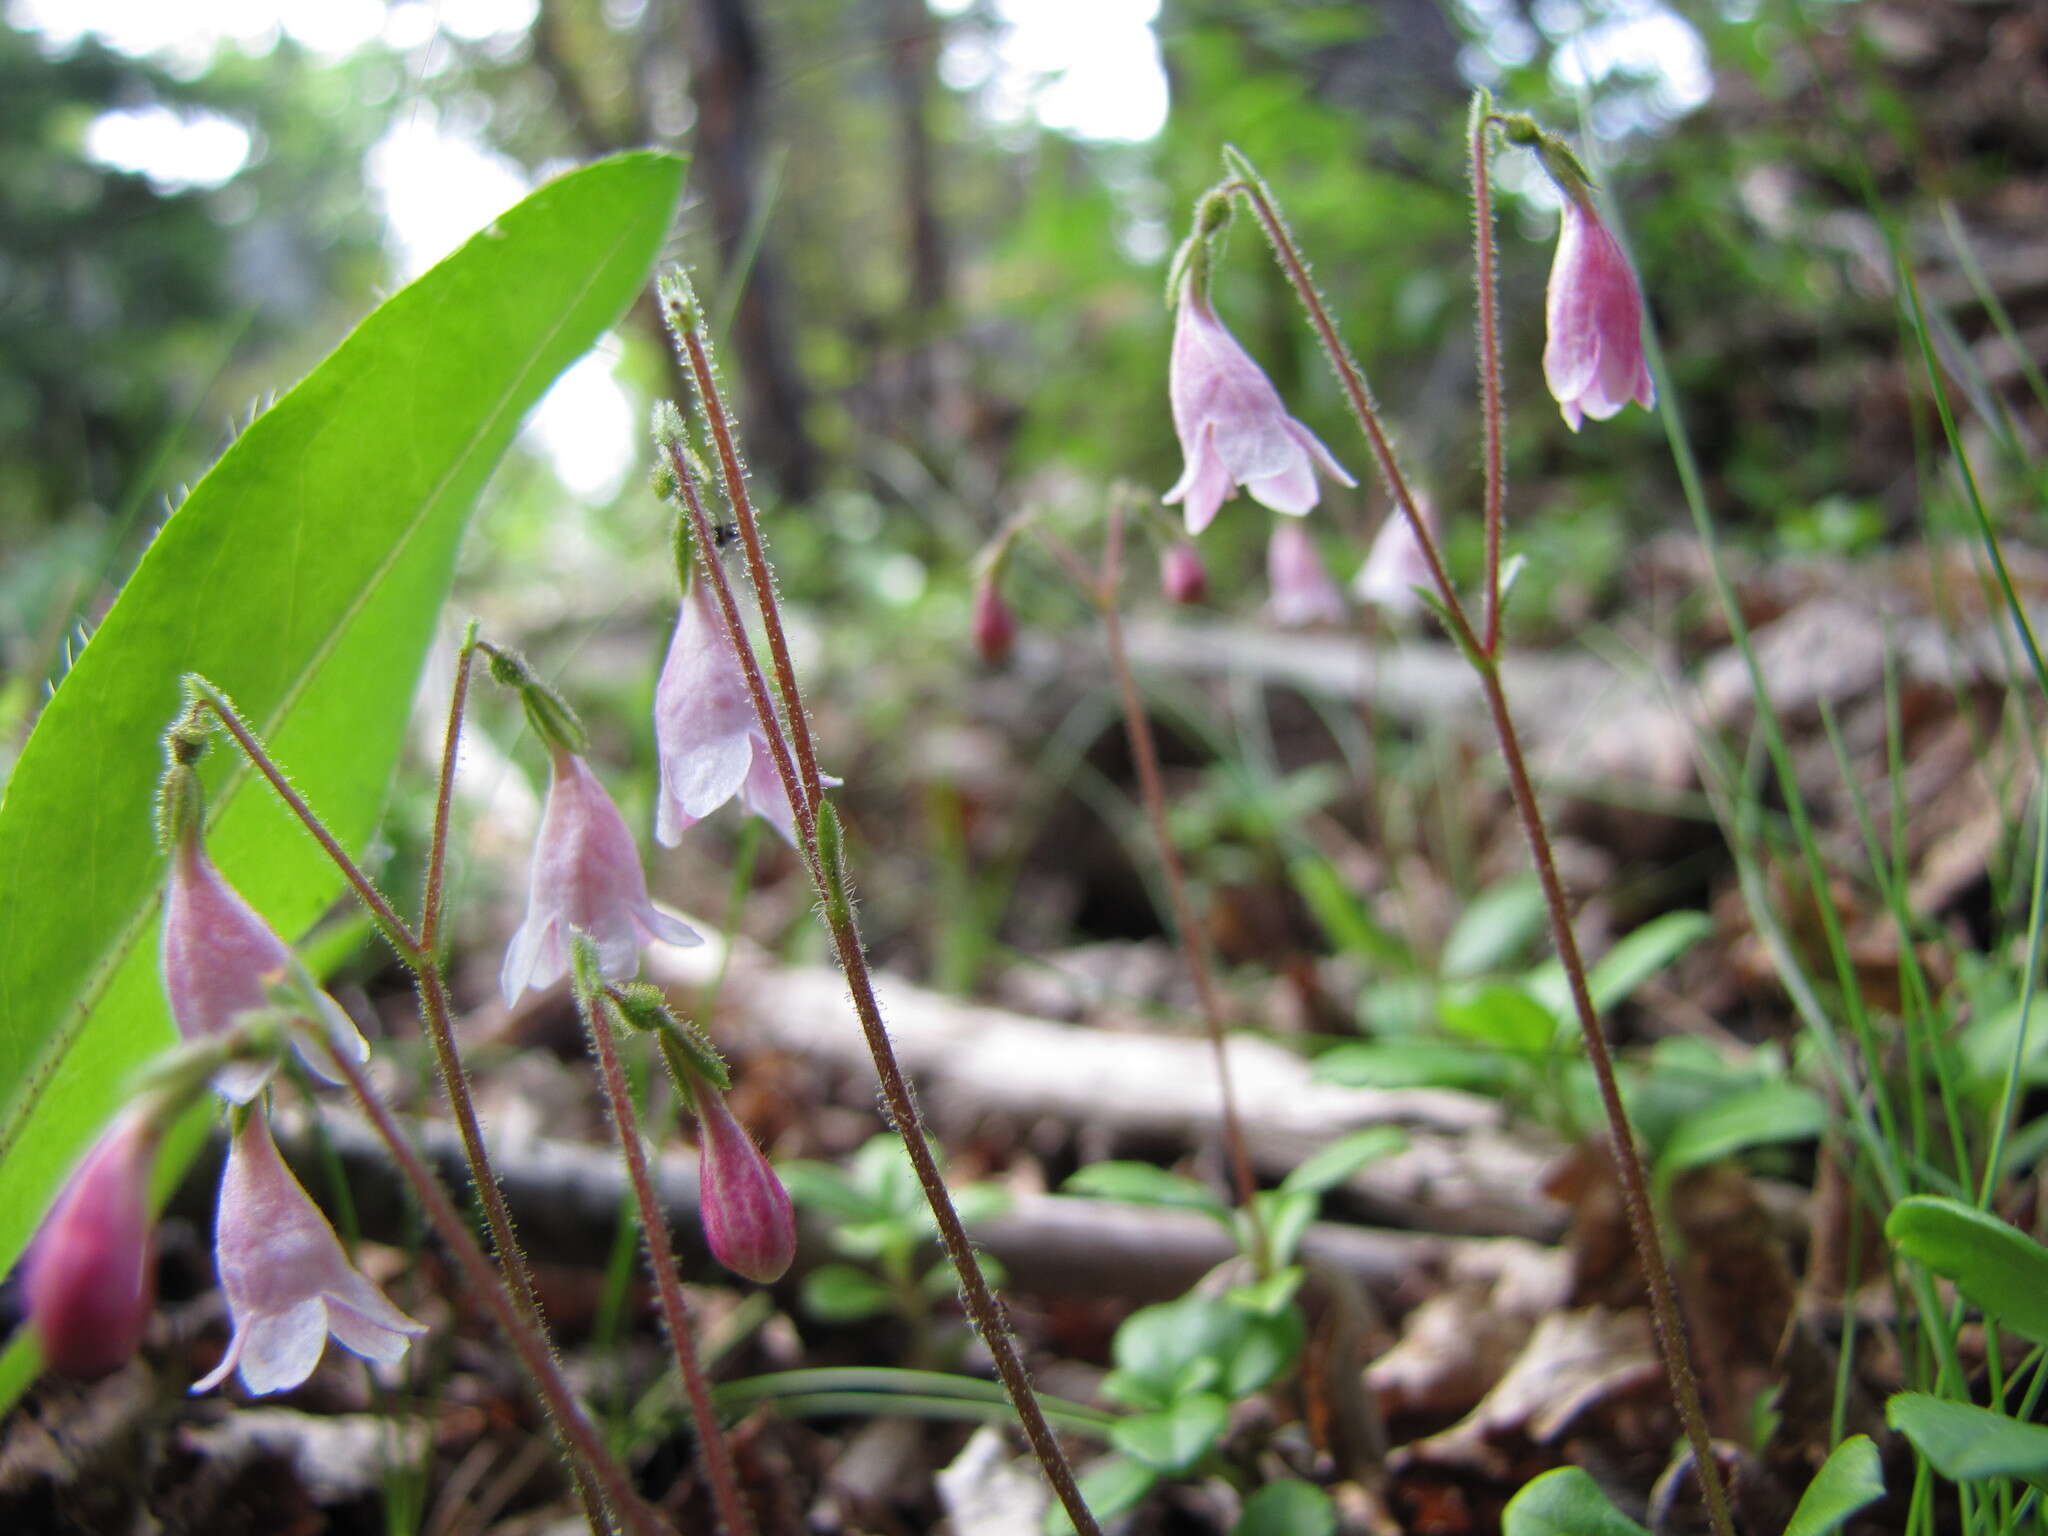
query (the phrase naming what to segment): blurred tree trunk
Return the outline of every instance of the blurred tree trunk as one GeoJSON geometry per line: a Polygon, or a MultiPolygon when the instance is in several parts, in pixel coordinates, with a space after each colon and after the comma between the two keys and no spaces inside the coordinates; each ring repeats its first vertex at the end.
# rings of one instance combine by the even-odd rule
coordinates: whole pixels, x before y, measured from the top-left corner
{"type": "Polygon", "coordinates": [[[806,391],[796,362],[787,291],[773,239],[755,233],[762,212],[757,207],[768,91],[765,45],[749,0],[688,0],[686,29],[697,118],[693,139],[693,180],[707,196],[723,283],[741,285],[730,339],[728,368],[740,391],[746,442],[753,465],[786,497],[800,500],[813,492],[818,478],[818,452],[806,429],[806,391]]]}
{"type": "Polygon", "coordinates": [[[936,206],[933,146],[927,115],[929,90],[935,60],[938,25],[924,0],[876,0],[877,18],[899,152],[899,197],[907,262],[904,310],[905,404],[923,418],[933,409],[936,387],[931,346],[935,326],[948,298],[949,277],[943,231],[936,206]]]}

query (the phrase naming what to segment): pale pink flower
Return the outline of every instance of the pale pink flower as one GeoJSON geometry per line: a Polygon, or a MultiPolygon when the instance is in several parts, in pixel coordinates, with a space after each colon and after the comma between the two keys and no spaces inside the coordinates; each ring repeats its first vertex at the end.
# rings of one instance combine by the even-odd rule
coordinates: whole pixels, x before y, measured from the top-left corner
{"type": "Polygon", "coordinates": [[[205,1392],[236,1371],[250,1394],[261,1395],[295,1388],[310,1376],[324,1352],[329,1335],[358,1356],[381,1362],[395,1361],[425,1327],[396,1308],[350,1264],[329,1223],[279,1157],[262,1111],[250,1112],[231,1143],[219,1193],[215,1229],[216,1266],[232,1320],[232,1339],[217,1368],[191,1389],[205,1392]]]}
{"type": "Polygon", "coordinates": [[[1168,504],[1183,503],[1189,535],[1200,534],[1239,485],[1275,512],[1306,514],[1320,500],[1315,468],[1347,487],[1356,483],[1313,434],[1287,413],[1274,385],[1219,320],[1192,277],[1182,289],[1170,359],[1169,390],[1173,420],[1186,462],[1182,477],[1163,499],[1168,504]]]}
{"type": "MultiPolygon", "coordinates": [[[[677,625],[655,693],[654,731],[660,769],[655,837],[665,846],[676,846],[683,831],[738,795],[744,808],[770,822],[791,844],[796,840],[793,813],[753,705],[743,670],[713,600],[700,583],[692,581],[684,595],[677,625]]],[[[821,783],[836,787],[841,780],[821,774],[821,783]]]]}
{"type": "MultiPolygon", "coordinates": [[[[1366,559],[1353,579],[1352,592],[1363,603],[1378,607],[1393,616],[1405,616],[1418,610],[1423,602],[1416,589],[1433,590],[1433,574],[1409,518],[1397,506],[1389,511],[1376,535],[1366,559]]],[[[1435,511],[1427,499],[1417,497],[1414,507],[1434,537],[1436,528],[1435,511]]]]}
{"type": "Polygon", "coordinates": [[[793,1206],[781,1181],[714,1086],[699,1083],[694,1093],[699,1126],[700,1210],[707,1241],[717,1261],[735,1273],[764,1285],[778,1278],[789,1268],[795,1254],[796,1234],[793,1206]]]}
{"type": "Polygon", "coordinates": [[[1306,530],[1296,523],[1279,523],[1275,528],[1268,547],[1268,569],[1271,592],[1268,613],[1275,623],[1291,627],[1323,622],[1338,623],[1346,617],[1343,597],[1306,530]]]}
{"type": "Polygon", "coordinates": [[[157,1129],[147,1116],[132,1111],[114,1122],[80,1163],[47,1216],[26,1258],[23,1292],[26,1312],[48,1367],[75,1377],[98,1377],[115,1370],[136,1352],[150,1314],[153,1296],[148,1185],[158,1141],[157,1129]]]}
{"type": "Polygon", "coordinates": [[[1643,305],[1637,281],[1617,241],[1590,206],[1573,196],[1566,201],[1547,293],[1546,314],[1548,337],[1543,359],[1546,380],[1568,426],[1577,432],[1583,416],[1603,420],[1613,416],[1632,399],[1646,409],[1655,403],[1655,388],[1645,359],[1642,339],[1643,305]]]}
{"type": "Polygon", "coordinates": [[[1200,602],[1206,594],[1208,581],[1207,571],[1193,544],[1184,540],[1176,540],[1168,545],[1161,556],[1160,577],[1162,591],[1169,601],[1179,605],[1192,605],[1200,602]]]}
{"type": "MultiPolygon", "coordinates": [[[[196,832],[187,832],[173,852],[161,936],[161,972],[171,1012],[182,1037],[195,1044],[228,1033],[241,1013],[275,1007],[270,989],[283,980],[297,981],[296,992],[312,1001],[332,1050],[346,1052],[358,1063],[368,1060],[368,1045],[341,1007],[312,983],[292,951],[242,897],[225,882],[207,856],[196,832]]],[[[272,1071],[269,1062],[231,1062],[214,1075],[214,1088],[229,1100],[244,1104],[255,1096],[272,1071]]],[[[337,1081],[321,1050],[295,1038],[294,1043],[310,1070],[328,1082],[337,1081]]]]}
{"type": "Polygon", "coordinates": [[[1018,631],[1018,623],[1013,611],[1005,601],[992,575],[984,575],[976,581],[973,592],[970,629],[977,652],[984,663],[994,667],[1006,661],[1014,646],[1018,631]]]}
{"type": "Polygon", "coordinates": [[[508,946],[500,981],[508,1005],[529,987],[547,987],[569,973],[572,932],[586,932],[598,947],[601,973],[610,980],[627,980],[637,971],[640,946],[655,939],[687,947],[702,940],[686,923],[656,908],[649,898],[637,848],[620,812],[581,756],[557,745],[552,748],[550,784],[532,862],[527,916],[508,946]]]}

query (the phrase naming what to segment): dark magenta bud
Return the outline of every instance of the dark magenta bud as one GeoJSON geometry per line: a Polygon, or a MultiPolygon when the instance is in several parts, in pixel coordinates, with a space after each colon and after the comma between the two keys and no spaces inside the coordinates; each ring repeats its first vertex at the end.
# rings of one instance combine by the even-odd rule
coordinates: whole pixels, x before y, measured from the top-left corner
{"type": "Polygon", "coordinates": [[[1014,613],[1003,599],[992,575],[986,575],[977,581],[973,596],[971,630],[976,650],[984,662],[993,666],[1003,663],[1012,651],[1018,632],[1018,625],[1014,613]]]}
{"type": "Polygon", "coordinates": [[[1161,557],[1160,578],[1162,591],[1169,601],[1181,605],[1193,605],[1202,601],[1207,592],[1207,571],[1193,544],[1186,541],[1177,541],[1168,545],[1161,557]]]}
{"type": "Polygon", "coordinates": [[[68,1375],[89,1378],[106,1375],[124,1364],[138,1349],[153,1303],[148,1185],[158,1138],[151,1116],[134,1111],[117,1120],[80,1164],[44,1222],[28,1257],[24,1284],[27,1312],[48,1367],[68,1375]]]}
{"type": "Polygon", "coordinates": [[[767,1284],[782,1276],[793,1260],[797,1241],[793,1206],[782,1182],[716,1090],[704,1084],[693,1094],[699,1123],[700,1201],[704,1231],[713,1254],[727,1269],[757,1283],[767,1284]]]}

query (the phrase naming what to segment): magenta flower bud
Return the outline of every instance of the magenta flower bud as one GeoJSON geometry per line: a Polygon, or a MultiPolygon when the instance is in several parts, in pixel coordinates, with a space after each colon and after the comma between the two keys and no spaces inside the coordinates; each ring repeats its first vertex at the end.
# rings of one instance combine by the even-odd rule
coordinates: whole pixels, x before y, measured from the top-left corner
{"type": "Polygon", "coordinates": [[[782,1182],[713,1086],[700,1082],[694,1090],[699,1124],[700,1202],[704,1231],[714,1257],[729,1270],[757,1283],[771,1283],[786,1271],[794,1258],[796,1243],[794,1210],[782,1182]]]}
{"type": "Polygon", "coordinates": [[[1546,313],[1548,337],[1543,359],[1546,380],[1568,426],[1577,432],[1583,416],[1603,420],[1613,416],[1632,399],[1646,409],[1655,403],[1655,388],[1645,359],[1642,339],[1643,305],[1637,282],[1617,241],[1588,202],[1567,198],[1547,292],[1546,313]]]}
{"type": "MultiPolygon", "coordinates": [[[[654,733],[661,770],[655,836],[665,846],[676,846],[683,831],[737,795],[746,810],[768,821],[793,845],[795,841],[794,815],[754,707],[741,664],[712,599],[701,583],[691,582],[683,598],[677,624],[655,693],[654,733]]],[[[821,774],[823,784],[836,787],[841,780],[821,774]]]]}
{"type": "Polygon", "coordinates": [[[329,1335],[358,1356],[381,1362],[395,1361],[425,1327],[396,1308],[350,1264],[332,1228],[279,1156],[262,1111],[250,1112],[232,1140],[219,1192],[215,1231],[216,1265],[234,1328],[229,1345],[217,1368],[191,1389],[207,1391],[237,1371],[250,1394],[261,1395],[295,1388],[309,1377],[323,1355],[329,1335]]]}
{"type": "Polygon", "coordinates": [[[977,579],[972,598],[971,631],[975,647],[983,662],[991,666],[1000,665],[1010,656],[1018,633],[1016,617],[1001,595],[992,573],[977,579]]]}
{"type": "Polygon", "coordinates": [[[1208,579],[1205,567],[1192,542],[1177,541],[1168,545],[1161,557],[1160,578],[1162,591],[1169,601],[1181,605],[1193,605],[1202,601],[1207,591],[1208,579]]]}
{"type": "Polygon", "coordinates": [[[1346,617],[1343,597],[1306,530],[1297,523],[1285,522],[1276,525],[1268,547],[1268,569],[1271,592],[1268,613],[1275,623],[1291,627],[1323,622],[1338,623],[1346,617]]]}
{"type": "Polygon", "coordinates": [[[153,1295],[148,1184],[158,1142],[157,1129],[147,1116],[132,1111],[116,1121],[81,1161],[43,1223],[27,1257],[24,1280],[25,1310],[48,1367],[75,1377],[100,1377],[118,1368],[136,1352],[152,1308],[153,1295]]]}
{"type": "Polygon", "coordinates": [[[1219,320],[1193,277],[1182,287],[1168,372],[1171,410],[1185,460],[1184,474],[1163,499],[1168,504],[1184,503],[1187,532],[1195,536],[1210,524],[1222,503],[1241,485],[1261,504],[1285,514],[1305,514],[1319,502],[1316,468],[1346,487],[1357,483],[1309,430],[1288,414],[1274,385],[1219,320]]]}
{"type": "Polygon", "coordinates": [[[587,932],[598,946],[601,975],[614,981],[630,979],[637,971],[640,945],[656,939],[683,946],[699,944],[702,938],[683,921],[657,909],[649,898],[637,849],[620,812],[582,757],[559,746],[552,748],[550,784],[532,863],[527,917],[508,945],[500,982],[508,1006],[528,987],[546,987],[569,973],[571,932],[587,932]]]}
{"type": "MultiPolygon", "coordinates": [[[[271,985],[290,976],[320,1014],[328,1045],[360,1062],[368,1060],[368,1045],[346,1013],[307,978],[297,957],[255,910],[225,882],[207,856],[195,829],[183,837],[173,852],[161,936],[161,972],[171,1011],[182,1038],[197,1043],[229,1033],[240,1013],[273,1007],[271,985]]],[[[214,1089],[235,1103],[247,1103],[259,1091],[272,1070],[267,1061],[232,1062],[214,1076],[214,1089]]],[[[293,1040],[308,1068],[327,1082],[338,1082],[321,1049],[293,1040]]]]}
{"type": "MultiPolygon", "coordinates": [[[[1353,580],[1352,591],[1359,601],[1397,617],[1414,613],[1423,605],[1416,589],[1433,590],[1433,575],[1411,522],[1398,506],[1386,515],[1364,562],[1353,580]]],[[[1416,497],[1415,508],[1434,538],[1436,523],[1433,507],[1426,498],[1416,497]]]]}

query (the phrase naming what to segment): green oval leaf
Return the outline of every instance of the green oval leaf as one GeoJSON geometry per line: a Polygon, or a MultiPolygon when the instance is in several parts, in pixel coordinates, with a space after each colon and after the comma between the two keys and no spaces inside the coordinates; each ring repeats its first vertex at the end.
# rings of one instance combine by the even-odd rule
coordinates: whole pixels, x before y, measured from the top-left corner
{"type": "Polygon", "coordinates": [[[1134,1203],[1201,1210],[1220,1219],[1227,1219],[1227,1206],[1207,1185],[1147,1163],[1134,1161],[1106,1161],[1087,1165],[1077,1170],[1061,1186],[1063,1193],[1134,1203]]]}
{"type": "Polygon", "coordinates": [[[863,1270],[844,1264],[827,1264],[809,1273],[802,1282],[801,1297],[805,1310],[822,1321],[830,1323],[844,1323],[863,1320],[888,1313],[892,1305],[892,1296],[888,1287],[876,1277],[863,1270]]]}
{"type": "Polygon", "coordinates": [[[1189,1469],[1212,1449],[1228,1425],[1228,1405],[1222,1397],[1212,1393],[1195,1393],[1180,1398],[1164,1409],[1140,1414],[1118,1421],[1109,1433],[1116,1449],[1162,1474],[1178,1474],[1189,1469]]]}
{"type": "Polygon", "coordinates": [[[1826,1536],[1859,1510],[1885,1496],[1880,1456],[1869,1437],[1857,1434],[1837,1446],[1809,1484],[1785,1530],[1784,1536],[1826,1536]]]}
{"type": "MultiPolygon", "coordinates": [[[[1090,1513],[1100,1522],[1108,1521],[1132,1509],[1157,1482],[1159,1474],[1150,1467],[1122,1456],[1110,1456],[1090,1467],[1078,1477],[1079,1490],[1090,1513]]],[[[1041,1527],[1047,1536],[1075,1536],[1075,1527],[1060,1504],[1055,1500],[1047,1510],[1041,1527]]]]}
{"type": "Polygon", "coordinates": [[[1656,1161],[1655,1178],[1660,1194],[1679,1172],[1721,1160],[1747,1148],[1818,1137],[1827,1125],[1827,1108],[1818,1095],[1799,1085],[1778,1080],[1767,1080],[1717,1098],[1677,1122],[1656,1161]]]}
{"type": "Polygon", "coordinates": [[[1231,1536],[1334,1536],[1338,1526],[1335,1507],[1324,1490],[1300,1479],[1279,1479],[1258,1490],[1246,1500],[1239,1518],[1233,1526],[1231,1536]]]}
{"type": "Polygon", "coordinates": [[[1996,1322],[2036,1343],[2048,1343],[2048,1250],[2004,1221],[1964,1203],[1944,1197],[1915,1196],[1898,1203],[1886,1221],[1886,1236],[1901,1252],[1955,1283],[1962,1295],[1996,1322]]]}
{"type": "Polygon", "coordinates": [[[1901,1393],[1887,1403],[1887,1424],[1904,1435],[1940,1474],[1956,1482],[1999,1477],[2017,1478],[2048,1490],[2048,1426],[2020,1422],[1987,1409],[1919,1393],[1901,1393]]]}
{"type": "Polygon", "coordinates": [[[1540,1475],[1521,1488],[1503,1509],[1502,1536],[1649,1536],[1643,1527],[1619,1511],[1592,1477],[1580,1467],[1562,1467],[1540,1475]]]}
{"type": "MultiPolygon", "coordinates": [[[[370,315],[323,364],[248,427],[169,520],[37,722],[0,800],[0,1183],[0,1273],[13,1263],[72,1160],[116,1106],[134,1067],[173,1038],[155,972],[154,931],[162,864],[149,826],[160,733],[180,704],[179,675],[202,671],[235,698],[345,846],[360,851],[376,823],[393,772],[420,668],[447,592],[467,513],[523,417],[551,382],[615,322],[642,285],[669,226],[683,167],[673,156],[644,152],[614,158],[549,183],[370,315]]],[[[283,934],[302,934],[340,889],[339,876],[267,792],[216,751],[211,850],[224,873],[283,934]]]]}

